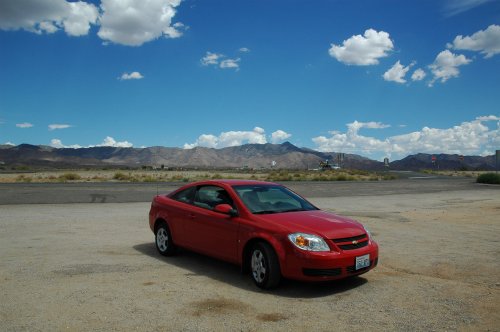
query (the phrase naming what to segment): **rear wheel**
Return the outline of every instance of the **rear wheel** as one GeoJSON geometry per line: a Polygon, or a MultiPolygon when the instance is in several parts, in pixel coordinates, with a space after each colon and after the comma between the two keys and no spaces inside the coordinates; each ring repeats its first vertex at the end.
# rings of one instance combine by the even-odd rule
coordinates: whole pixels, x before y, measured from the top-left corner
{"type": "Polygon", "coordinates": [[[155,239],[156,247],[158,251],[161,255],[168,256],[175,254],[175,247],[173,243],[171,234],[169,229],[166,223],[162,222],[157,228],[155,234],[155,239]]]}
{"type": "Polygon", "coordinates": [[[281,275],[278,257],[272,247],[266,243],[260,242],[255,244],[251,252],[250,267],[252,278],[257,286],[264,289],[271,289],[277,287],[281,279],[281,275]]]}

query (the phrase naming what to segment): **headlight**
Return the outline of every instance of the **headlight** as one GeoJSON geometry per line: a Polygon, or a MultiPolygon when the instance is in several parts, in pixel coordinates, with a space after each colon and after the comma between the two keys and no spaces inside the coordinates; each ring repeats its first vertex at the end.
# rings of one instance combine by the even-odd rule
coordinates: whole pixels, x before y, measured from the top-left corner
{"type": "Polygon", "coordinates": [[[365,229],[365,230],[370,240],[373,238],[372,235],[372,234],[369,229],[365,226],[362,227],[365,229]]]}
{"type": "Polygon", "coordinates": [[[320,237],[315,235],[302,233],[294,233],[288,235],[289,240],[297,247],[303,250],[312,251],[330,251],[330,249],[326,242],[320,237]]]}

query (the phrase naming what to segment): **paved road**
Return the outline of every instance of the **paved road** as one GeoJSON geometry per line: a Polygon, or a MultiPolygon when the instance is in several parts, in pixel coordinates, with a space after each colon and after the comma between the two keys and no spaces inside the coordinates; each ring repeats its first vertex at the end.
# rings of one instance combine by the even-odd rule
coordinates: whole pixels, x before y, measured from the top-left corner
{"type": "MultiPolygon", "coordinates": [[[[35,183],[31,184],[15,183],[13,184],[0,184],[0,205],[13,204],[54,204],[77,203],[112,203],[135,202],[149,202],[157,192],[166,193],[175,189],[185,183],[55,183],[45,184],[35,183]]],[[[382,195],[429,193],[462,190],[499,190],[500,186],[492,186],[476,184],[472,178],[424,177],[411,174],[405,178],[388,181],[344,182],[284,182],[285,185],[306,197],[332,197],[382,195]]]]}

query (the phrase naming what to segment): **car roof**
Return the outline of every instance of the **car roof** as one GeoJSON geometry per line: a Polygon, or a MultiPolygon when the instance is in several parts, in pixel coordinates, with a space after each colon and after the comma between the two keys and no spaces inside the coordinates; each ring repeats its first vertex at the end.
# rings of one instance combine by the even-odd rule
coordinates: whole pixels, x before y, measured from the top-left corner
{"type": "Polygon", "coordinates": [[[257,185],[270,186],[268,185],[275,186],[282,186],[276,183],[270,182],[253,180],[231,179],[217,179],[215,180],[207,180],[194,182],[186,184],[174,190],[167,194],[168,197],[171,197],[177,193],[188,188],[192,188],[192,187],[209,185],[228,186],[232,187],[233,186],[240,186],[248,185],[253,186],[257,185]]]}
{"type": "Polygon", "coordinates": [[[217,179],[215,180],[211,180],[195,182],[190,185],[211,184],[224,184],[232,186],[239,185],[280,185],[272,182],[261,181],[255,180],[229,179],[217,179]]]}

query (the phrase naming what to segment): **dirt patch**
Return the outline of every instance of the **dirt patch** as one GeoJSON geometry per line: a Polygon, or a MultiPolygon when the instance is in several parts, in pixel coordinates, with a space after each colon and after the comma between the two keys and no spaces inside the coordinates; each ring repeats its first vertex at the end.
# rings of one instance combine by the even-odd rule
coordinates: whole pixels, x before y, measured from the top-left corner
{"type": "Polygon", "coordinates": [[[268,313],[264,314],[261,314],[257,315],[257,319],[264,322],[277,322],[288,319],[287,318],[287,316],[281,313],[268,313]]]}
{"type": "Polygon", "coordinates": [[[247,312],[250,307],[246,304],[240,301],[232,299],[222,298],[217,298],[215,299],[206,299],[198,301],[193,302],[189,304],[189,310],[192,311],[192,316],[213,315],[217,315],[228,314],[232,312],[239,313],[247,312]]]}

